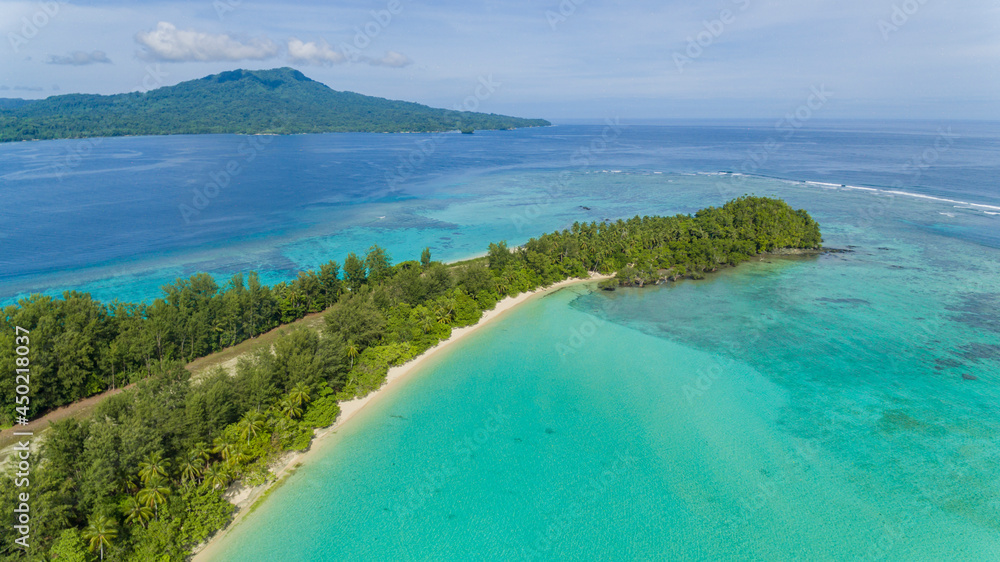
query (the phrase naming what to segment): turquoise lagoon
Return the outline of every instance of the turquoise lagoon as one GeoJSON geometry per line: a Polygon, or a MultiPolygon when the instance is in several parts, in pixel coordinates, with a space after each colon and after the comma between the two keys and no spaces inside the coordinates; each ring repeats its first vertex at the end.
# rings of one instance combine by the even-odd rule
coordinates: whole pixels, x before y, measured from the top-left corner
{"type": "Polygon", "coordinates": [[[277,137],[188,223],[177,211],[236,155],[247,138],[236,135],[145,137],[0,145],[1,304],[35,291],[89,290],[97,299],[150,300],[172,279],[206,270],[222,282],[233,273],[257,270],[271,284],[379,242],[400,262],[429,245],[436,259],[453,260],[480,254],[492,240],[521,244],[532,236],[583,221],[690,212],[747,193],[781,197],[819,220],[827,245],[855,251],[809,258],[763,258],[694,282],[605,294],[584,283],[532,300],[436,356],[345,424],[282,486],[222,539],[218,557],[222,561],[287,560],[1000,560],[1000,412],[1000,195],[1000,134],[995,123],[820,124],[780,138],[780,149],[761,153],[776,133],[771,123],[625,126],[602,148],[603,126],[571,126],[447,136],[342,134],[277,137]],[[386,180],[429,141],[437,147],[400,182],[386,180]],[[720,170],[753,171],[761,176],[717,174],[720,170]]]}
{"type": "MultiPolygon", "coordinates": [[[[734,186],[749,193],[778,196],[810,211],[822,225],[827,245],[854,251],[807,258],[765,257],[696,281],[608,293],[581,283],[530,301],[435,357],[344,425],[291,478],[221,540],[219,561],[285,560],[1000,560],[1000,412],[1000,254],[996,242],[998,217],[979,207],[855,189],[755,178],[610,172],[585,174],[576,181],[578,198],[543,200],[538,219],[643,202],[650,214],[710,205],[734,186]]],[[[456,224],[464,219],[454,207],[428,214],[456,224]]]]}
{"type": "MultiPolygon", "coordinates": [[[[576,221],[614,219],[640,214],[690,212],[751,191],[772,189],[769,183],[730,181],[684,174],[733,170],[786,179],[906,190],[915,194],[999,206],[996,178],[1000,170],[1000,130],[996,124],[911,122],[895,123],[827,122],[778,137],[771,121],[741,123],[579,125],[448,135],[325,134],[272,137],[247,162],[248,137],[239,135],[189,135],[0,143],[0,306],[37,291],[56,295],[69,288],[88,292],[100,300],[148,301],[162,295],[161,285],[204,271],[223,283],[236,272],[258,271],[266,284],[295,278],[298,272],[380,243],[399,261],[415,258],[428,245],[437,259],[455,260],[482,253],[489,242],[506,239],[513,245],[576,221]],[[222,174],[234,161],[242,166],[237,175],[222,174]]],[[[821,213],[813,198],[820,186],[794,191],[795,203],[821,213]]],[[[965,217],[939,221],[942,228],[967,228],[965,217]]],[[[987,245],[1000,246],[996,227],[984,229],[987,245]]],[[[859,200],[854,215],[871,203],[859,200]]]]}

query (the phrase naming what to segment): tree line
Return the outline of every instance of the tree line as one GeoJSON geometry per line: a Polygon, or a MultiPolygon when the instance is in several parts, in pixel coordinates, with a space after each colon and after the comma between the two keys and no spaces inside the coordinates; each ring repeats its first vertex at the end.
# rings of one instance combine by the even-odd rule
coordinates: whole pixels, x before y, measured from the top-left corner
{"type": "Polygon", "coordinates": [[[129,135],[206,134],[291,134],[337,132],[430,132],[466,129],[505,129],[551,125],[548,121],[466,111],[439,109],[415,103],[384,99],[345,91],[336,91],[290,68],[257,71],[233,70],[148,91],[112,95],[68,94],[22,103],[12,100],[0,100],[0,142],[65,138],[108,137],[129,135]]]}
{"type": "MultiPolygon", "coordinates": [[[[261,286],[255,274],[237,275],[222,287],[203,273],[164,287],[164,296],[149,304],[95,302],[86,294],[66,292],[61,299],[33,296],[3,310],[0,359],[7,387],[14,379],[14,325],[32,330],[31,368],[34,379],[32,402],[39,412],[130,381],[136,386],[102,401],[84,420],[69,419],[52,425],[36,458],[32,482],[34,546],[27,553],[15,546],[12,518],[16,488],[7,485],[0,490],[0,555],[5,560],[183,560],[190,550],[228,522],[233,509],[222,494],[235,479],[251,485],[269,480],[268,466],[285,451],[307,449],[315,429],[334,423],[341,402],[379,388],[391,366],[402,364],[450,336],[452,329],[473,324],[502,298],[594,271],[617,274],[613,284],[639,286],[682,277],[694,277],[778,248],[817,248],[822,242],[818,225],[808,215],[772,198],[743,197],[719,207],[671,217],[640,217],[612,222],[580,224],[533,239],[513,250],[503,242],[489,245],[487,257],[451,265],[433,261],[427,248],[419,259],[394,264],[386,250],[374,245],[365,255],[347,254],[342,268],[332,260],[317,271],[302,272],[296,280],[271,287],[261,286]],[[322,330],[293,329],[239,360],[232,374],[219,368],[193,381],[183,363],[326,308],[322,330]]],[[[13,410],[4,409],[9,425],[13,410]]]]}

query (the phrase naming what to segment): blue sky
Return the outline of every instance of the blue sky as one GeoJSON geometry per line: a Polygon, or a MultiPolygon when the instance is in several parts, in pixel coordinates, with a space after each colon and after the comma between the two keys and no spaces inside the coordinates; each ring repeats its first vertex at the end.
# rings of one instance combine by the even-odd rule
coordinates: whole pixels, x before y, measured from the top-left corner
{"type": "Polygon", "coordinates": [[[110,93],[148,89],[235,68],[270,68],[289,65],[336,89],[453,108],[470,99],[485,80],[493,86],[478,89],[478,110],[557,120],[572,118],[779,118],[808,103],[815,88],[830,93],[815,113],[830,118],[1000,119],[1000,5],[994,0],[715,0],[706,2],[570,0],[505,1],[481,0],[423,2],[407,0],[303,2],[290,6],[259,0],[203,0],[196,2],[15,2],[0,0],[0,97],[36,98],[69,92],[110,93]]]}

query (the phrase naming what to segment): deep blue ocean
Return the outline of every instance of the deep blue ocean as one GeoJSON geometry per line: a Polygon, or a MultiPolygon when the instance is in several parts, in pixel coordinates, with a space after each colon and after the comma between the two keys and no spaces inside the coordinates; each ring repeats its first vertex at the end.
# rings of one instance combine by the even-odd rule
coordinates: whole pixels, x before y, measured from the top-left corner
{"type": "MultiPolygon", "coordinates": [[[[609,119],[603,124],[455,134],[337,134],[274,136],[208,135],[67,140],[0,144],[0,303],[35,292],[58,293],[67,289],[85,290],[100,299],[147,300],[160,296],[159,286],[204,270],[224,280],[237,271],[257,270],[265,281],[274,283],[352,251],[363,252],[374,242],[386,246],[397,261],[414,258],[427,245],[437,259],[459,259],[482,253],[489,242],[504,239],[516,245],[537,234],[579,221],[647,214],[649,201],[568,202],[583,195],[577,186],[590,174],[614,171],[637,173],[705,173],[728,171],[787,179],[893,189],[972,203],[1000,206],[996,179],[1000,164],[1000,125],[963,122],[829,122],[796,129],[760,121],[742,123],[684,122],[667,125],[642,125],[609,119]]],[[[711,205],[741,193],[735,181],[733,190],[705,199],[711,205]]],[[[663,200],[670,211],[695,211],[663,200]]],[[[999,238],[987,235],[985,242],[996,246],[999,238]]]]}
{"type": "Polygon", "coordinates": [[[821,225],[826,245],[854,251],[794,259],[765,256],[695,281],[607,293],[585,282],[530,300],[443,351],[388,389],[317,446],[307,462],[202,557],[221,561],[430,560],[1000,560],[1000,124],[815,122],[793,130],[761,122],[566,125],[514,131],[432,135],[327,134],[280,137],[184,136],[0,144],[0,295],[5,302],[34,291],[86,290],[103,300],[155,299],[162,284],[204,270],[223,280],[236,271],[257,270],[271,283],[379,243],[398,261],[415,258],[428,245],[436,259],[451,260],[482,254],[489,242],[505,239],[513,245],[574,222],[692,211],[745,194],[775,196],[809,212],[821,225]]]}

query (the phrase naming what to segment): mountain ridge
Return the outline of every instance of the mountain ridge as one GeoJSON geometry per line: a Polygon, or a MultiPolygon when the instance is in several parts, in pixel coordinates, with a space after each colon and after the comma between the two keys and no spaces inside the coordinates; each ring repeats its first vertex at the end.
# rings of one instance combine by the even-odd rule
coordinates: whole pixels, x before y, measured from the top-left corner
{"type": "Polygon", "coordinates": [[[200,134],[285,134],[339,132],[429,132],[484,129],[505,129],[551,125],[547,120],[434,108],[413,102],[394,100],[333,89],[292,68],[283,67],[267,70],[236,69],[147,91],[109,95],[87,94],[65,94],[27,102],[0,102],[0,142],[137,135],[200,134]]]}

